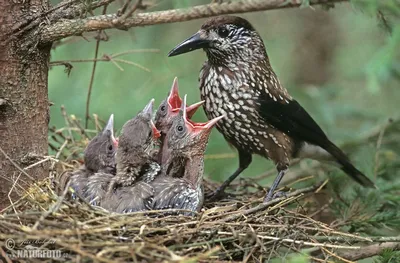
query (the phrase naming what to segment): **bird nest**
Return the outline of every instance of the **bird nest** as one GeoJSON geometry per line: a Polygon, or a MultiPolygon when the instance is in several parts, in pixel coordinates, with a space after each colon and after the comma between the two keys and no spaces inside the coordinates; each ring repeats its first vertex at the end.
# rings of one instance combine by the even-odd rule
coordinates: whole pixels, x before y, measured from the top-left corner
{"type": "MultiPolygon", "coordinates": [[[[249,180],[244,180],[234,186],[235,196],[218,202],[206,203],[202,211],[195,216],[169,215],[162,211],[139,212],[128,214],[113,214],[79,200],[73,201],[65,199],[65,192],[60,197],[54,192],[49,179],[31,187],[22,198],[8,208],[0,218],[0,240],[5,240],[6,253],[9,258],[16,257],[27,248],[54,251],[58,251],[50,261],[61,261],[85,259],[101,262],[157,262],[236,261],[262,262],[270,258],[283,257],[291,252],[300,252],[309,247],[313,260],[322,261],[317,252],[324,252],[325,257],[338,257],[335,252],[340,249],[351,249],[358,248],[350,244],[357,242],[369,242],[368,238],[337,231],[329,226],[310,217],[306,202],[321,187],[313,186],[289,193],[286,198],[279,198],[267,204],[262,204],[264,192],[252,193],[249,188],[249,180]]],[[[206,182],[206,193],[214,187],[213,183],[206,182]]],[[[30,262],[43,261],[43,258],[29,258],[30,262]]]]}
{"type": "MultiPolygon", "coordinates": [[[[239,179],[227,189],[233,195],[217,202],[206,202],[202,210],[194,216],[185,216],[163,211],[150,211],[125,214],[114,214],[88,204],[81,200],[69,200],[66,189],[61,193],[54,190],[51,177],[30,186],[20,199],[1,212],[0,219],[0,256],[10,263],[17,257],[19,261],[40,262],[68,261],[79,262],[230,262],[264,262],[270,259],[291,257],[293,253],[299,253],[317,262],[325,262],[330,258],[345,260],[341,251],[351,252],[372,241],[368,238],[339,231],[322,222],[316,221],[313,217],[324,209],[315,206],[315,195],[325,187],[324,183],[289,192],[285,197],[278,198],[266,204],[262,202],[267,190],[252,179],[239,179]],[[34,250],[42,253],[30,254],[34,250]]],[[[83,129],[78,121],[64,113],[69,129],[50,129],[51,147],[58,150],[51,165],[52,177],[57,177],[66,170],[76,167],[79,162],[76,153],[80,152],[87,142],[89,130],[83,129]]],[[[206,194],[211,192],[218,187],[216,183],[206,180],[204,186],[206,194]]],[[[97,128],[99,120],[94,118],[97,128]]]]}

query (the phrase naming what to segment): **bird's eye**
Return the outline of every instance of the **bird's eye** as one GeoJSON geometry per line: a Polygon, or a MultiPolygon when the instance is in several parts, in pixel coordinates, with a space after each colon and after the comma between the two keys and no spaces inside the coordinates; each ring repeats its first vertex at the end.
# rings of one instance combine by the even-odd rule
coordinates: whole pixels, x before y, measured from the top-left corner
{"type": "Polygon", "coordinates": [[[219,36],[224,38],[228,36],[229,34],[229,30],[227,30],[227,29],[223,27],[218,29],[218,34],[219,36]]]}
{"type": "Polygon", "coordinates": [[[166,110],[166,106],[164,105],[162,105],[160,109],[162,109],[160,110],[164,112],[166,110]]]}
{"type": "Polygon", "coordinates": [[[112,151],[113,150],[113,146],[111,145],[109,145],[108,148],[109,151],[112,151]]]}
{"type": "Polygon", "coordinates": [[[179,125],[178,127],[177,125],[177,129],[180,133],[181,132],[184,130],[183,126],[179,125]]]}

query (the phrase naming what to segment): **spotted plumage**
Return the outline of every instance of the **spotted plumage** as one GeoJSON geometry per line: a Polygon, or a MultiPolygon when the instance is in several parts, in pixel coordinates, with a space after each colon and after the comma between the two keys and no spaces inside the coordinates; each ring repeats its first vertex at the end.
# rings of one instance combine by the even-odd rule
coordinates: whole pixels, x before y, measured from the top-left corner
{"type": "Polygon", "coordinates": [[[113,190],[113,193],[110,198],[108,198],[104,204],[105,208],[117,213],[127,213],[141,211],[150,210],[152,207],[152,203],[154,192],[153,188],[148,182],[140,181],[131,186],[119,187],[113,190]]]}
{"type": "Polygon", "coordinates": [[[114,176],[114,175],[109,173],[103,172],[99,172],[87,179],[87,182],[84,187],[82,191],[82,197],[90,204],[96,206],[103,206],[103,204],[106,198],[107,191],[111,181],[113,180],[114,176]]]}
{"type": "Polygon", "coordinates": [[[198,211],[202,207],[203,201],[203,191],[200,184],[196,187],[192,187],[185,179],[181,178],[175,178],[160,176],[152,185],[154,190],[157,194],[152,204],[152,208],[157,210],[166,209],[182,209],[194,211],[198,211]]]}
{"type": "Polygon", "coordinates": [[[245,19],[233,16],[220,16],[206,21],[198,32],[180,44],[170,52],[169,56],[177,55],[201,48],[205,51],[208,59],[201,69],[199,78],[201,97],[205,102],[203,107],[208,118],[214,118],[222,113],[228,116],[217,124],[217,129],[222,133],[226,140],[238,150],[239,156],[239,167],[218,190],[215,196],[223,192],[227,185],[243,171],[252,162],[252,154],[257,154],[272,160],[276,165],[279,173],[265,200],[270,200],[275,189],[288,168],[291,158],[304,157],[320,160],[332,160],[339,164],[340,168],[362,185],[370,187],[374,186],[373,182],[355,168],[343,152],[330,141],[322,130],[306,111],[289,95],[287,91],[279,81],[270,64],[263,41],[252,25],[245,19]]]}

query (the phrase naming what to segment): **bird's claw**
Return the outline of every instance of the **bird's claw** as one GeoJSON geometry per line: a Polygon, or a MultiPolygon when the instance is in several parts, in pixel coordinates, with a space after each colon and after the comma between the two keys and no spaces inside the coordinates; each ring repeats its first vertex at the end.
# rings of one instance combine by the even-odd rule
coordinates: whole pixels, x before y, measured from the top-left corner
{"type": "Polygon", "coordinates": [[[211,193],[209,193],[205,196],[207,200],[212,202],[221,200],[225,198],[228,198],[234,195],[230,193],[229,194],[224,191],[224,189],[218,188],[218,189],[211,193]]]}
{"type": "Polygon", "coordinates": [[[217,201],[223,199],[226,195],[227,194],[223,191],[220,191],[219,188],[217,190],[211,193],[206,194],[206,196],[205,196],[208,201],[217,201]]]}

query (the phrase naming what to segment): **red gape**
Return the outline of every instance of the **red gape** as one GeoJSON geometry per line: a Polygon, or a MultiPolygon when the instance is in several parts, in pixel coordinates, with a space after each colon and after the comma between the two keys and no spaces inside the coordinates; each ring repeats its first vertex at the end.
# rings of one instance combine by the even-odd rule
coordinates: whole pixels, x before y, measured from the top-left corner
{"type": "MultiPolygon", "coordinates": [[[[181,108],[182,104],[182,100],[179,95],[178,88],[178,81],[176,77],[175,76],[173,83],[170,93],[167,99],[168,104],[170,112],[174,115],[178,114],[180,108],[181,108]]],[[[197,110],[204,102],[205,101],[201,101],[199,102],[186,107],[186,113],[189,119],[192,117],[197,110]]]]}
{"type": "Polygon", "coordinates": [[[114,138],[113,142],[115,147],[118,147],[119,142],[119,138],[117,137],[118,138],[114,138]]]}
{"type": "Polygon", "coordinates": [[[187,127],[190,131],[192,133],[198,133],[209,130],[220,120],[226,116],[224,115],[219,116],[204,123],[198,123],[191,121],[187,113],[188,111],[186,106],[186,96],[188,95],[185,95],[184,100],[184,105],[182,105],[183,111],[183,118],[187,127]]]}

